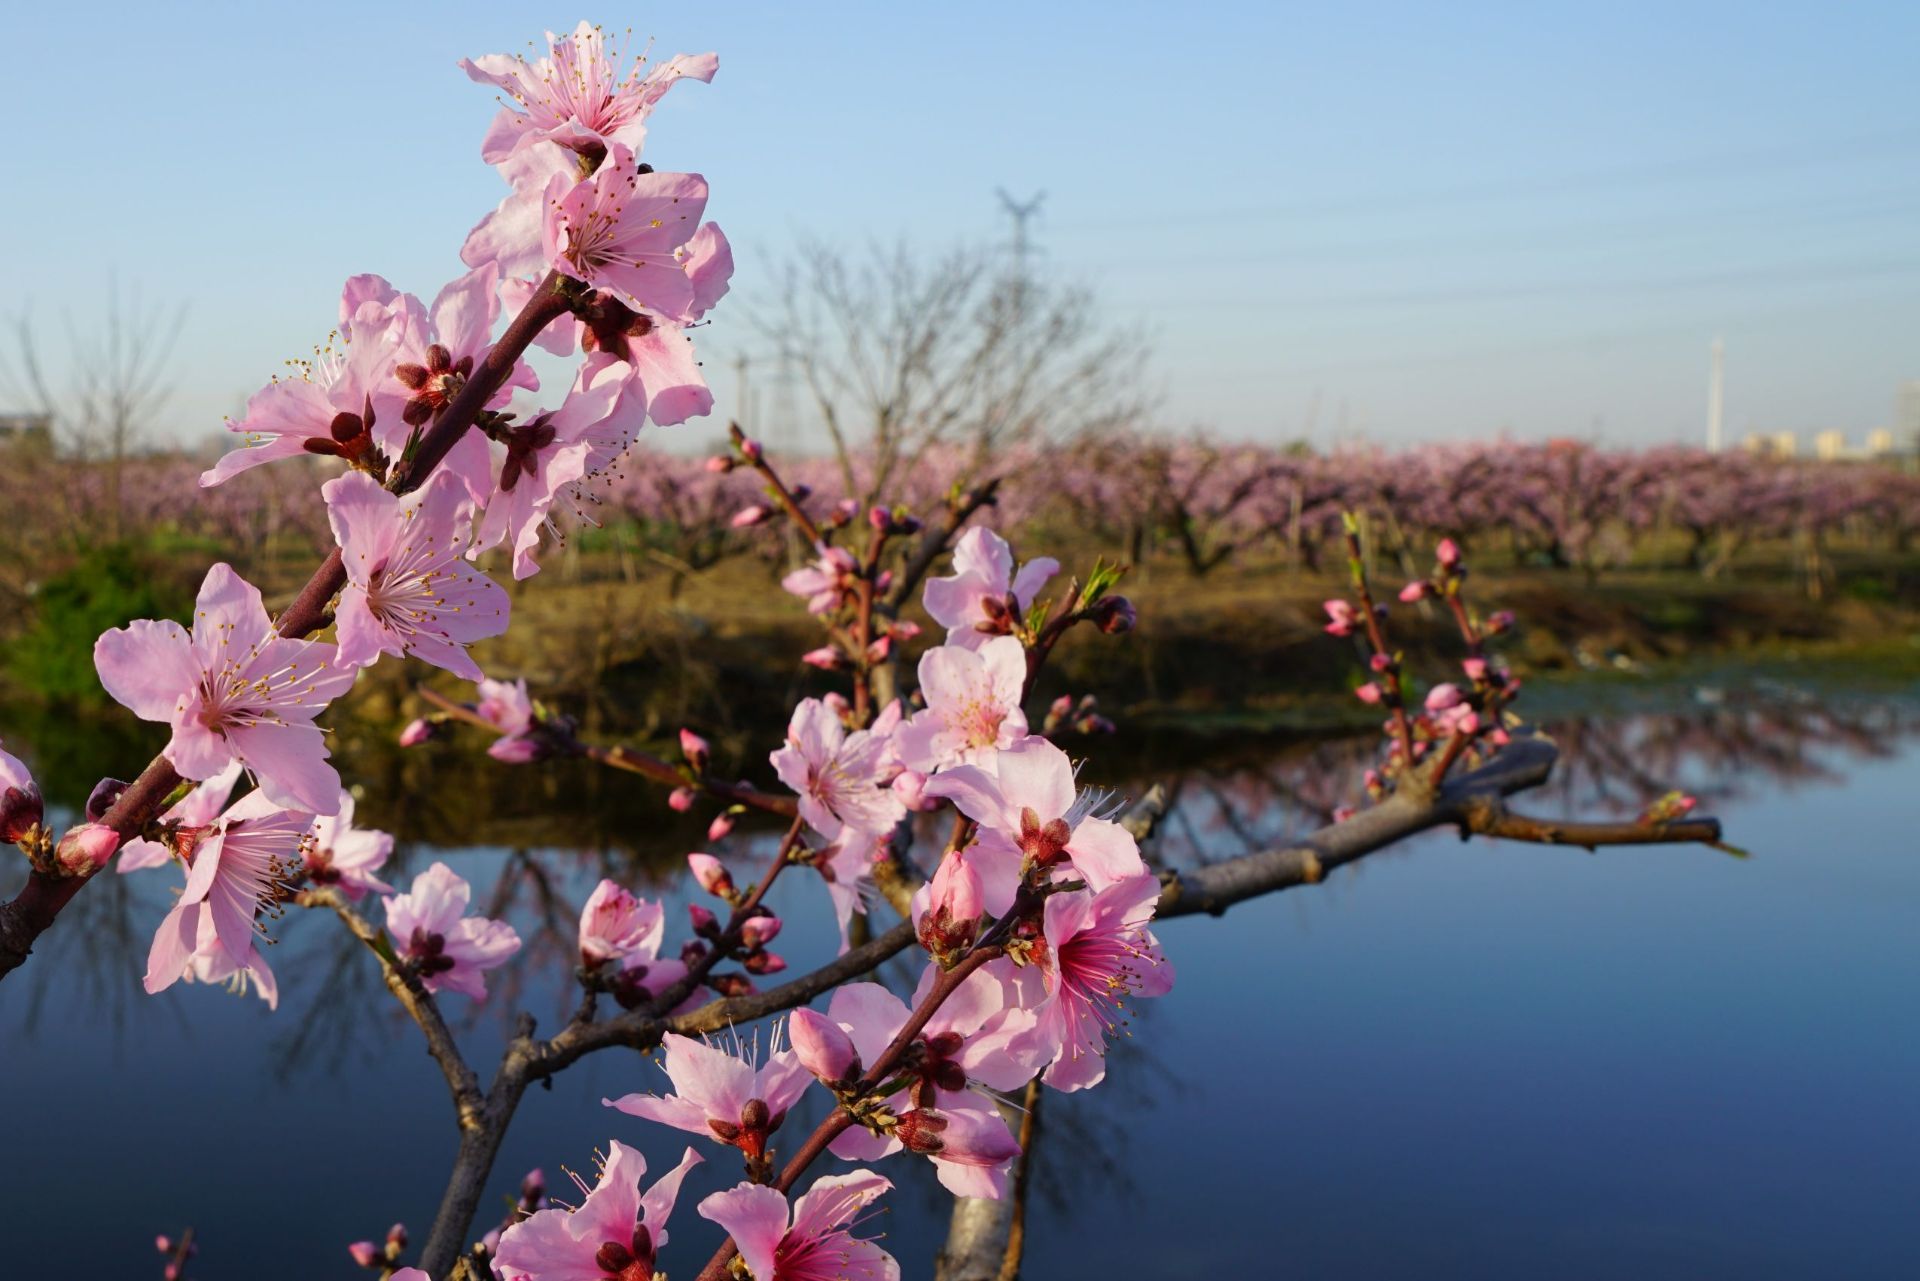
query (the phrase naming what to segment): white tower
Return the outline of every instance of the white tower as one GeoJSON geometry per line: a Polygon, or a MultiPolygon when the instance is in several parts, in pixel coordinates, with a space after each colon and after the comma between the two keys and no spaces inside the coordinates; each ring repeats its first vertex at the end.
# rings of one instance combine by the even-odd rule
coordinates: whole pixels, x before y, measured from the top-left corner
{"type": "Polygon", "coordinates": [[[1711,345],[1711,366],[1708,392],[1707,447],[1710,453],[1718,453],[1722,448],[1723,440],[1724,378],[1724,342],[1717,336],[1711,345]]]}

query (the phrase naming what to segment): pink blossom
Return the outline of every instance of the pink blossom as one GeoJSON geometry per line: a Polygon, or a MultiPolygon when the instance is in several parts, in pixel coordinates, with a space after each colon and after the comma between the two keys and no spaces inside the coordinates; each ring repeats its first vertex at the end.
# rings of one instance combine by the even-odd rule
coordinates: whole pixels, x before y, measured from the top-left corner
{"type": "Polygon", "coordinates": [[[735,1034],[720,1042],[696,1040],[670,1032],[663,1035],[664,1067],[675,1092],[665,1097],[636,1093],[602,1103],[623,1112],[705,1136],[727,1145],[738,1147],[752,1159],[763,1159],[767,1141],[812,1079],[794,1051],[780,1048],[780,1025],[774,1023],[767,1058],[760,1062],[757,1043],[745,1044],[735,1034]]]}
{"type": "Polygon", "coordinates": [[[257,777],[260,787],[275,804],[300,806],[313,813],[332,812],[341,788],[314,717],[353,683],[354,670],[336,668],[332,644],[280,638],[273,630],[258,591],[222,562],[209,569],[197,598],[192,633],[171,621],[141,620],[103,634],[95,645],[95,664],[107,692],[142,719],[170,723],[173,734],[163,753],[185,779],[208,780],[237,758],[257,777]]]}
{"type": "Polygon", "coordinates": [[[1058,1048],[1044,1077],[1048,1085],[1067,1091],[1091,1087],[1105,1077],[1105,1036],[1119,1024],[1125,998],[1162,996],[1172,988],[1173,971],[1148,928],[1161,892],[1158,878],[1148,875],[1117,882],[1098,891],[1058,894],[1048,898],[1044,910],[1045,959],[1040,963],[1045,996],[1036,1009],[1043,1041],[1058,1048]]]}
{"type": "Polygon", "coordinates": [[[827,849],[815,853],[813,864],[826,886],[835,914],[840,936],[840,952],[845,953],[850,946],[849,929],[852,915],[857,912],[864,915],[874,891],[871,879],[874,862],[886,845],[888,838],[886,834],[876,835],[847,827],[827,849]]]}
{"type": "Polygon", "coordinates": [[[823,616],[834,612],[853,590],[857,574],[857,563],[851,553],[837,546],[820,545],[818,558],[807,566],[789,573],[782,579],[782,588],[791,594],[805,598],[809,613],[823,616]]]}
{"type": "Polygon", "coordinates": [[[829,645],[810,650],[802,654],[801,661],[807,665],[823,670],[835,670],[845,665],[842,654],[836,647],[829,645]]]}
{"type": "Polygon", "coordinates": [[[432,1277],[423,1270],[412,1267],[405,1267],[394,1271],[387,1281],[433,1281],[432,1277]]]}
{"type": "Polygon", "coordinates": [[[495,54],[460,60],[460,65],[475,82],[496,86],[514,101],[496,116],[483,143],[482,158],[495,165],[520,149],[550,141],[590,158],[608,144],[619,143],[638,153],[645,138],[647,119],[656,103],[683,77],[710,83],[718,65],[717,54],[677,55],[643,74],[644,54],[623,71],[624,51],[611,51],[602,28],[583,21],[565,37],[546,32],[550,55],[531,62],[522,55],[495,54]]]}
{"type": "Polygon", "coordinates": [[[404,498],[391,493],[364,472],[349,472],[321,486],[348,579],[336,608],[337,662],[350,667],[369,667],[383,654],[407,654],[472,681],[484,676],[466,650],[471,643],[505,632],[511,606],[504,590],[463,561],[468,502],[455,475],[437,471],[425,486],[404,498]]]}
{"type": "Polygon", "coordinates": [[[689,812],[693,807],[697,799],[697,794],[693,788],[686,786],[675,787],[669,794],[668,799],[669,807],[676,812],[682,813],[689,812]]]}
{"type": "Polygon", "coordinates": [[[1427,582],[1420,580],[1407,583],[1398,594],[1399,600],[1406,603],[1412,603],[1420,601],[1426,596],[1428,589],[1427,582]]]}
{"type": "Polygon", "coordinates": [[[504,1230],[493,1262],[506,1281],[580,1281],[653,1277],[658,1253],[668,1242],[667,1223],[686,1173],[703,1159],[689,1147],[678,1165],[643,1193],[639,1189],[648,1167],[640,1151],[613,1139],[593,1187],[574,1176],[583,1198],[573,1210],[554,1207],[539,1210],[504,1230]]]}
{"type": "Polygon", "coordinates": [[[703,852],[688,853],[687,860],[696,881],[705,892],[720,898],[731,898],[736,892],[735,884],[727,868],[718,858],[703,852]]]}
{"type": "Polygon", "coordinates": [[[911,769],[903,769],[890,784],[891,789],[908,812],[930,812],[938,808],[940,803],[938,798],[929,799],[924,796],[924,788],[928,778],[927,774],[911,769]]]}
{"type": "MultiPolygon", "coordinates": [[[[234,761],[218,774],[199,784],[160,815],[159,823],[186,830],[188,841],[198,841],[199,831],[217,823],[242,772],[240,762],[234,761]]],[[[166,865],[173,859],[173,851],[163,842],[136,837],[122,847],[116,867],[121,874],[166,865]]]]}
{"type": "Polygon", "coordinates": [[[981,881],[972,863],[958,853],[946,854],[928,885],[915,894],[912,905],[917,936],[924,947],[938,960],[944,962],[961,954],[975,941],[985,909],[981,881]]]}
{"type": "Polygon", "coordinates": [[[526,764],[542,758],[543,750],[540,744],[531,738],[513,737],[504,737],[495,740],[487,749],[487,755],[497,761],[508,764],[526,764]]]}
{"type": "Polygon", "coordinates": [[[992,636],[1010,633],[1014,614],[1024,613],[1047,582],[1059,571],[1057,560],[1037,557],[1015,571],[1011,547],[997,533],[976,525],[960,536],[953,554],[953,575],[928,579],[923,598],[928,614],[948,629],[947,644],[969,649],[980,649],[992,636]]]}
{"type": "Polygon", "coordinates": [[[734,529],[748,528],[765,522],[772,514],[771,509],[761,504],[753,504],[742,508],[733,515],[729,522],[730,527],[734,529]]]}
{"type": "Polygon", "coordinates": [[[1477,682],[1486,679],[1488,672],[1488,664],[1486,659],[1482,657],[1467,657],[1462,660],[1463,673],[1470,679],[1477,682]]]}
{"type": "MultiPolygon", "coordinates": [[[[461,260],[471,268],[495,267],[504,283],[501,292],[503,302],[518,310],[535,287],[531,280],[516,286],[518,278],[543,275],[549,266],[545,251],[544,226],[547,209],[559,202],[580,177],[578,157],[562,146],[531,146],[517,149],[495,165],[510,187],[509,194],[471,229],[460,251],[461,260]]],[[[556,350],[563,356],[571,348],[556,350]]]]}
{"type": "Polygon", "coordinates": [[[1343,637],[1351,635],[1354,631],[1358,621],[1358,613],[1351,603],[1343,599],[1328,599],[1322,605],[1330,620],[1323,630],[1330,635],[1343,637]]]}
{"type": "Polygon", "coordinates": [[[682,754],[691,769],[696,773],[704,773],[710,755],[711,747],[709,741],[689,729],[683,728],[679,731],[679,742],[682,754]]]}
{"type": "Polygon", "coordinates": [[[614,142],[596,173],[578,183],[546,211],[543,234],[548,260],[556,269],[609,292],[632,309],[669,317],[686,315],[695,309],[695,288],[679,252],[698,229],[707,199],[706,179],[692,173],[639,172],[633,150],[614,142]]]}
{"type": "Polygon", "coordinates": [[[248,794],[207,827],[182,830],[175,840],[184,845],[188,872],[184,890],[157,930],[150,952],[144,986],[151,995],[183,978],[232,983],[242,990],[250,979],[270,1006],[277,1005],[277,983],[257,948],[257,913],[274,906],[299,865],[299,847],[314,818],[312,813],[280,809],[261,789],[248,794]]]}
{"type": "Polygon", "coordinates": [[[513,682],[485,679],[478,681],[479,700],[473,710],[504,737],[523,737],[535,729],[535,710],[524,677],[513,682]]]}
{"type": "Polygon", "coordinates": [[[356,1266],[367,1269],[371,1269],[381,1266],[384,1260],[384,1254],[380,1247],[371,1241],[359,1241],[350,1244],[347,1249],[356,1266]]]}
{"type": "Polygon", "coordinates": [[[1050,876],[1067,869],[1096,891],[1146,871],[1135,840],[1125,829],[1095,811],[1114,808],[1110,795],[1093,790],[1076,792],[1074,767],[1064,751],[1045,739],[1031,735],[997,754],[993,773],[974,765],[956,766],[932,777],[925,790],[927,795],[947,797],[983,830],[963,855],[979,874],[988,909],[997,914],[1008,910],[1021,879],[1033,869],[1050,876]]]}
{"type": "Polygon", "coordinates": [[[706,835],[708,843],[719,842],[732,832],[736,821],[730,813],[722,812],[714,817],[709,824],[706,835]]]}
{"type": "Polygon", "coordinates": [[[801,701],[790,719],[786,745],[772,753],[770,759],[781,781],[799,795],[799,812],[811,828],[830,840],[848,826],[866,833],[887,833],[905,815],[904,807],[888,786],[898,769],[893,740],[902,715],[899,702],[891,703],[877,716],[869,729],[849,733],[838,715],[817,698],[801,701]]]}
{"type": "Polygon", "coordinates": [[[699,1203],[698,1213],[723,1227],[732,1237],[754,1281],[899,1281],[897,1262],[871,1240],[855,1237],[850,1230],[858,1213],[892,1186],[887,1179],[862,1169],[845,1175],[820,1177],[789,1207],[785,1195],[770,1187],[747,1183],[710,1195],[699,1203]]]}
{"type": "Polygon", "coordinates": [[[740,937],[743,946],[750,950],[761,949],[774,940],[782,930],[783,922],[776,914],[754,915],[742,923],[740,937]]]}
{"type": "Polygon", "coordinates": [[[854,1080],[859,1076],[861,1067],[860,1057],[845,1030],[831,1019],[808,1008],[803,1007],[792,1011],[788,1021],[788,1032],[796,1055],[816,1078],[830,1085],[854,1080]]]}
{"type": "Polygon", "coordinates": [[[419,746],[434,737],[434,724],[425,718],[415,718],[406,724],[398,737],[398,745],[404,748],[419,746]]]}
{"type": "Polygon", "coordinates": [[[955,764],[987,765],[1002,750],[1027,737],[1028,723],[1020,704],[1027,676],[1027,652],[1017,637],[997,636],[975,649],[949,644],[926,651],[919,662],[919,681],[928,706],[903,725],[897,737],[900,763],[927,774],[955,764]]]}
{"type": "MultiPolygon", "coordinates": [[[[971,976],[941,1005],[916,1039],[912,1062],[919,1082],[887,1100],[897,1116],[912,1106],[934,1107],[947,1124],[939,1135],[913,1149],[933,1158],[940,1182],[957,1195],[997,1198],[1004,1193],[1007,1168],[1020,1149],[995,1108],[972,1090],[972,1082],[1002,1090],[1019,1088],[1045,1064],[1052,1047],[1039,1038],[1037,1016],[1015,1003],[1008,962],[997,962],[971,976]]],[[[879,984],[851,982],[835,990],[826,1016],[850,1038],[859,1071],[875,1063],[909,1018],[910,1006],[879,984]]],[[[849,1128],[829,1148],[843,1160],[877,1161],[902,1149],[900,1138],[849,1128]]],[[[914,996],[914,1006],[926,998],[940,969],[929,965],[914,996]]]]}
{"type": "Polygon", "coordinates": [[[415,967],[428,991],[455,991],[477,1000],[486,997],[484,972],[505,963],[522,946],[518,934],[505,922],[465,916],[471,893],[469,884],[442,862],[437,862],[416,877],[410,892],[385,899],[387,926],[397,952],[415,967]]]}
{"type": "Polygon", "coordinates": [[[1356,688],[1354,692],[1356,697],[1365,704],[1372,705],[1377,705],[1382,702],[1384,695],[1381,686],[1375,682],[1367,682],[1356,688]]]}
{"type": "Polygon", "coordinates": [[[39,788],[22,761],[0,749],[0,842],[15,843],[24,838],[43,819],[44,803],[39,788]]]}
{"type": "Polygon", "coordinates": [[[1436,558],[1441,565],[1450,569],[1458,566],[1463,558],[1459,545],[1450,537],[1441,539],[1436,548],[1436,558]]]}
{"type": "Polygon", "coordinates": [[[376,432],[386,425],[378,422],[372,396],[391,376],[394,350],[383,329],[397,318],[387,314],[378,326],[369,324],[340,350],[317,348],[314,360],[295,362],[299,376],[276,379],[249,398],[242,421],[226,423],[229,431],[245,436],[246,444],[228,452],[199,477],[202,488],[215,486],[235,475],[265,463],[311,453],[341,458],[353,463],[372,463],[378,443],[376,432]]]}
{"type": "Polygon", "coordinates": [[[513,552],[513,577],[521,580],[539,571],[534,554],[557,501],[563,500],[577,484],[612,463],[631,441],[640,424],[640,405],[627,395],[629,368],[608,355],[594,354],[585,361],[560,408],[505,428],[505,450],[496,493],[487,505],[474,546],[477,551],[506,542],[513,552]]]}
{"type": "Polygon", "coordinates": [[[579,949],[583,965],[592,968],[611,960],[624,959],[643,952],[649,959],[657,955],[664,936],[665,914],[661,903],[639,898],[610,879],[602,879],[588,898],[582,910],[579,923],[579,949]]]}
{"type": "Polygon", "coordinates": [[[1424,701],[1425,709],[1430,712],[1439,712],[1456,707],[1462,703],[1464,697],[1459,687],[1451,682],[1435,685],[1427,694],[1424,701]]]}
{"type": "Polygon", "coordinates": [[[391,855],[394,839],[390,833],[354,827],[355,801],[350,793],[342,791],[336,815],[315,819],[303,848],[304,870],[309,881],[318,886],[338,886],[351,900],[358,901],[371,891],[389,895],[394,888],[372,875],[391,855]]]}

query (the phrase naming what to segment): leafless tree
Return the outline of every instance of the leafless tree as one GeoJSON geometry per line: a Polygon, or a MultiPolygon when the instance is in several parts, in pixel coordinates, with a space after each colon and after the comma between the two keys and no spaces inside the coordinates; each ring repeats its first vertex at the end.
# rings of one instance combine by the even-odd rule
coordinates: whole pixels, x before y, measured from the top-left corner
{"type": "Polygon", "coordinates": [[[1090,291],[1021,278],[992,250],[965,246],[931,258],[903,243],[852,254],[811,240],[787,264],[777,302],[759,315],[758,328],[799,370],[841,463],[847,491],[871,499],[938,445],[963,448],[971,473],[992,453],[1038,439],[1123,430],[1142,417],[1146,404],[1139,377],[1145,345],[1139,337],[1106,324],[1090,291]],[[855,463],[863,453],[871,460],[865,469],[855,463]]]}

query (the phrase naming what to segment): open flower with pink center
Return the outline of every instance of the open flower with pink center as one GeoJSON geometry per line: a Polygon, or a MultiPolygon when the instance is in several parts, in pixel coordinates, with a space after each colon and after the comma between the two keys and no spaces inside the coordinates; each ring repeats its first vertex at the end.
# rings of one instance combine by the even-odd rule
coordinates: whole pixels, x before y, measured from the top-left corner
{"type": "Polygon", "coordinates": [[[256,919],[263,910],[273,910],[299,867],[299,848],[314,818],[312,813],[281,809],[258,789],[237,802],[205,826],[179,827],[172,840],[187,865],[187,881],[178,900],[162,921],[150,950],[144,987],[151,995],[184,978],[233,983],[241,989],[250,979],[270,1005],[277,1005],[277,986],[255,943],[262,933],[256,919]]]}
{"type": "Polygon", "coordinates": [[[303,866],[308,880],[316,886],[336,887],[351,900],[360,901],[369,891],[390,894],[394,888],[373,875],[391,855],[394,839],[389,833],[354,826],[355,800],[351,794],[343,791],[336,814],[315,819],[303,848],[303,866]]]}
{"type": "Polygon", "coordinates": [[[513,682],[485,679],[478,681],[479,699],[475,706],[475,712],[502,735],[510,737],[524,736],[534,728],[535,710],[525,679],[521,678],[513,682]]]}
{"type": "Polygon", "coordinates": [[[929,774],[956,764],[989,764],[998,753],[1027,736],[1028,723],[1020,702],[1027,674],[1026,649],[1016,637],[1000,636],[975,649],[949,644],[926,651],[919,663],[920,688],[928,706],[903,724],[897,736],[899,762],[908,769],[929,774]]]}
{"type": "Polygon", "coordinates": [[[948,629],[947,644],[978,650],[994,636],[1009,634],[1043,587],[1060,569],[1054,558],[1036,558],[1015,571],[1012,549],[1003,537],[983,527],[974,526],[961,535],[953,553],[953,575],[929,579],[924,590],[924,603],[929,615],[948,629]]]}
{"type": "Polygon", "coordinates": [[[474,546],[475,552],[506,541],[513,551],[513,575],[520,580],[539,571],[534,555],[558,496],[609,463],[639,427],[635,407],[626,396],[628,368],[609,356],[595,355],[584,362],[561,408],[504,428],[505,448],[496,492],[487,505],[474,546]]]}
{"type": "MultiPolygon", "coordinates": [[[[188,830],[190,841],[194,831],[212,826],[218,820],[242,774],[241,764],[236,760],[213,777],[199,784],[160,815],[158,823],[188,830]]],[[[120,874],[168,865],[174,853],[165,842],[137,837],[126,842],[120,849],[115,868],[120,874]]]]}
{"type": "Polygon", "coordinates": [[[821,700],[809,698],[798,704],[790,720],[786,744],[769,756],[780,780],[799,795],[799,813],[814,830],[830,840],[849,827],[864,833],[885,834],[905,815],[904,806],[888,786],[899,769],[894,750],[894,738],[902,717],[900,703],[891,703],[876,716],[869,729],[849,732],[837,712],[821,700]]]}
{"type": "Polygon", "coordinates": [[[464,560],[470,515],[464,488],[454,475],[437,471],[423,488],[397,497],[364,472],[350,472],[324,483],[322,491],[348,580],[335,613],[339,663],[352,667],[371,666],[382,654],[409,655],[473,681],[484,675],[466,650],[470,644],[505,632],[511,606],[505,591],[464,560]]]}
{"type": "Polygon", "coordinates": [[[817,548],[819,555],[815,561],[784,576],[781,584],[785,591],[806,599],[809,613],[825,616],[834,612],[853,590],[857,575],[857,564],[852,554],[838,546],[822,545],[817,548]]]}
{"type": "Polygon", "coordinates": [[[353,464],[370,463],[387,432],[401,424],[381,421],[373,399],[391,378],[396,356],[390,330],[399,324],[399,312],[367,292],[354,277],[343,290],[342,313],[356,316],[355,324],[342,323],[341,346],[317,348],[312,359],[290,362],[297,372],[293,376],[275,379],[248,399],[243,419],[226,423],[229,431],[243,435],[246,445],[229,451],[199,477],[201,487],[212,487],[244,471],[272,461],[309,454],[336,457],[353,464]]]}
{"type": "Polygon", "coordinates": [[[103,634],[95,645],[95,664],[106,692],[143,719],[171,724],[173,736],[162,751],[183,778],[208,780],[237,759],[253,774],[271,802],[331,814],[340,796],[340,784],[314,717],[352,684],[356,671],[337,667],[332,644],[281,638],[274,632],[258,591],[222,562],[209,569],[196,601],[192,632],[171,621],[141,620],[103,634]]]}
{"type": "MultiPolygon", "coordinates": [[[[492,346],[492,334],[501,309],[499,265],[487,261],[445,285],[429,307],[412,295],[401,293],[382,277],[370,274],[351,278],[342,301],[342,331],[378,329],[377,339],[386,349],[379,367],[390,372],[370,389],[377,423],[376,437],[390,455],[398,457],[410,433],[423,428],[457,396],[492,346]]],[[[484,503],[491,492],[491,463],[485,434],[468,430],[457,438],[436,470],[457,475],[474,503],[484,503]]],[[[516,388],[537,392],[540,380],[527,362],[517,361],[506,379],[487,401],[485,409],[505,409],[516,388]]]]}
{"type": "Polygon", "coordinates": [[[505,922],[465,915],[472,894],[469,884],[440,861],[416,877],[410,892],[385,899],[387,927],[398,956],[413,966],[430,992],[455,991],[477,1000],[486,996],[484,973],[505,963],[522,945],[515,930],[505,922]]]}
{"type": "Polygon", "coordinates": [[[0,842],[16,843],[43,819],[44,803],[38,786],[24,762],[0,749],[0,842]]]}
{"type": "Polygon", "coordinates": [[[602,1103],[629,1114],[702,1135],[720,1143],[740,1148],[751,1160],[764,1159],[768,1137],[781,1126],[788,1112],[813,1079],[793,1050],[780,1048],[780,1025],[775,1023],[770,1034],[769,1053],[762,1061],[757,1041],[745,1044],[734,1034],[716,1044],[671,1033],[663,1034],[664,1068],[674,1089],[668,1096],[635,1093],[602,1103]]]}
{"type": "Polygon", "coordinates": [[[522,148],[548,141],[587,156],[617,142],[638,153],[645,138],[647,118],[660,98],[682,79],[710,82],[718,67],[717,54],[677,55],[646,70],[644,54],[628,61],[624,47],[615,50],[601,27],[582,21],[570,35],[546,33],[549,55],[530,61],[523,55],[494,54],[461,60],[460,65],[475,82],[496,86],[512,100],[495,118],[482,145],[482,158],[495,165],[522,148]]]}
{"type": "Polygon", "coordinates": [[[1110,885],[1098,892],[1076,892],[1053,895],[1045,904],[1043,924],[1046,947],[1039,965],[1045,996],[1034,1008],[1039,1020],[1039,1035],[1045,1044],[1058,1047],[1043,1078],[1048,1085],[1068,1091],[1091,1087],[1104,1079],[1106,1035],[1125,1023],[1125,1001],[1131,997],[1157,997],[1171,990],[1174,972],[1148,927],[1162,891],[1157,877],[1144,875],[1110,885]]]}
{"type": "Polygon", "coordinates": [[[997,914],[1008,910],[1022,877],[1032,872],[1060,879],[1079,878],[1095,891],[1147,871],[1133,836],[1108,816],[1120,807],[1111,795],[1097,790],[1077,791],[1074,768],[1066,753],[1045,738],[1030,736],[997,753],[991,771],[975,765],[957,765],[930,778],[924,795],[950,798],[961,812],[981,826],[979,836],[961,855],[978,871],[987,909],[997,914]]]}
{"type": "Polygon", "coordinates": [[[648,1166],[640,1151],[613,1139],[593,1186],[573,1176],[582,1198],[574,1209],[544,1208],[504,1229],[492,1262],[503,1281],[652,1281],[659,1250],[668,1243],[667,1224],[687,1172],[703,1159],[689,1147],[678,1165],[643,1192],[640,1187],[648,1166]]]}
{"type": "Polygon", "coordinates": [[[582,910],[579,925],[579,949],[583,964],[593,966],[645,952],[649,957],[656,956],[664,936],[664,908],[660,903],[640,898],[610,879],[602,879],[588,898],[582,910]]]}
{"type": "MultiPolygon", "coordinates": [[[[940,1006],[913,1044],[907,1061],[918,1080],[887,1100],[894,1113],[921,1112],[927,1132],[915,1135],[912,1149],[932,1158],[941,1183],[955,1194],[996,1199],[1004,1194],[1008,1169],[1021,1150],[995,1106],[972,1088],[977,1084],[1000,1090],[1017,1090],[1046,1064],[1049,1049],[1036,1034],[1037,1015],[1020,1007],[1009,984],[1010,962],[998,961],[974,973],[940,1006]]],[[[875,1062],[910,1017],[911,1007],[878,983],[851,983],[835,989],[826,1017],[848,1036],[855,1052],[854,1075],[875,1062]]],[[[853,1128],[836,1137],[829,1150],[844,1160],[874,1161],[902,1150],[902,1139],[853,1128]]],[[[929,965],[914,996],[914,1005],[925,999],[940,970],[929,965]]]]}
{"type": "Polygon", "coordinates": [[[600,167],[547,207],[543,232],[547,259],[554,269],[610,293],[632,310],[676,318],[694,307],[694,288],[680,252],[699,228],[709,193],[705,178],[696,174],[640,171],[634,151],[619,143],[612,143],[600,167]]]}
{"type": "Polygon", "coordinates": [[[697,1207],[701,1216],[721,1225],[732,1237],[754,1281],[899,1281],[897,1262],[872,1240],[857,1237],[851,1232],[863,1210],[893,1185],[885,1178],[862,1169],[845,1175],[818,1178],[789,1208],[786,1196],[773,1188],[747,1183],[707,1196],[697,1207]]]}

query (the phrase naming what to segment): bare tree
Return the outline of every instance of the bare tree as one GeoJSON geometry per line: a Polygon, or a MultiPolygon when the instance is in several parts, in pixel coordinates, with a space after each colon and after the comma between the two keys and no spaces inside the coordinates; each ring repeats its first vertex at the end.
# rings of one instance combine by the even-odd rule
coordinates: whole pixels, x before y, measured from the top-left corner
{"type": "Polygon", "coordinates": [[[937,445],[964,448],[971,473],[993,452],[1033,440],[1126,429],[1146,408],[1138,377],[1145,344],[1102,323],[1091,292],[1020,278],[991,250],[963,246],[931,259],[902,244],[872,248],[857,257],[812,240],[787,264],[778,303],[760,316],[758,327],[800,370],[840,461],[847,491],[870,499],[937,445]],[[871,468],[863,477],[855,459],[864,453],[871,468]]]}
{"type": "Polygon", "coordinates": [[[0,386],[29,402],[30,409],[51,417],[59,445],[77,457],[101,464],[104,470],[104,518],[109,536],[118,536],[123,465],[172,392],[166,375],[186,317],[186,308],[144,303],[137,289],[124,296],[116,279],[109,279],[99,315],[81,318],[69,313],[64,317],[70,355],[64,385],[57,391],[42,357],[39,332],[30,313],[23,311],[12,318],[12,354],[0,353],[0,386]]]}

